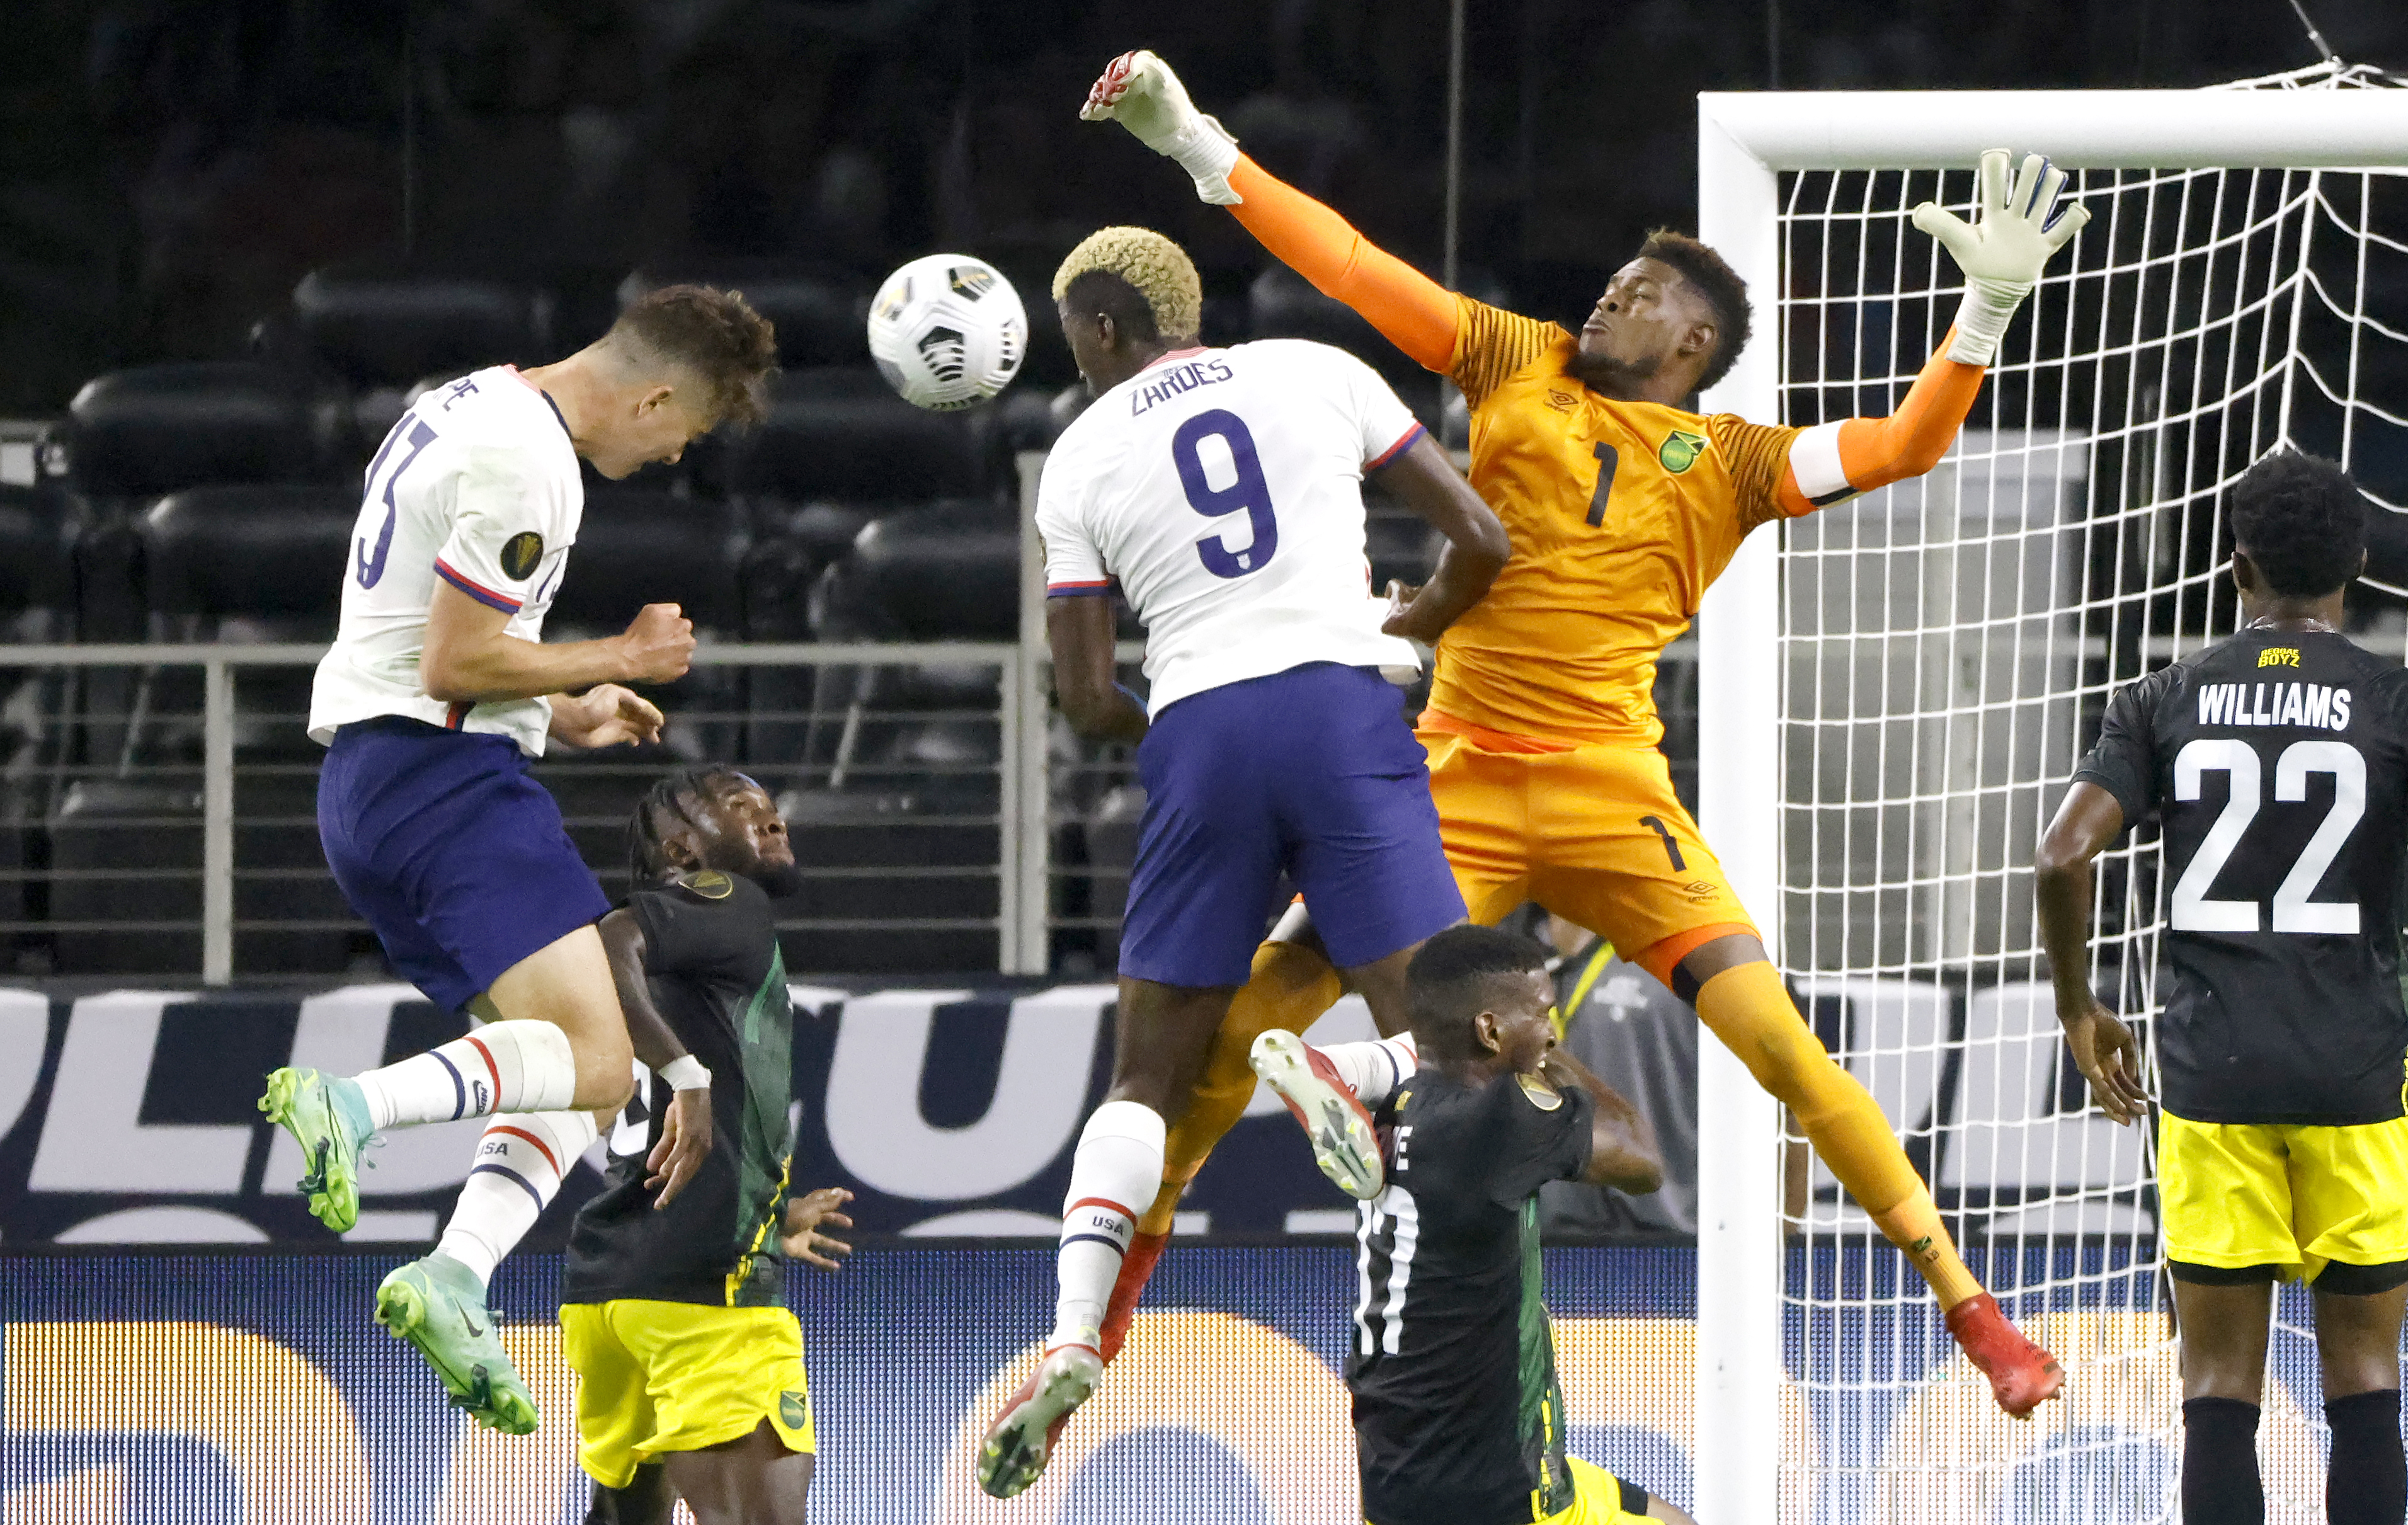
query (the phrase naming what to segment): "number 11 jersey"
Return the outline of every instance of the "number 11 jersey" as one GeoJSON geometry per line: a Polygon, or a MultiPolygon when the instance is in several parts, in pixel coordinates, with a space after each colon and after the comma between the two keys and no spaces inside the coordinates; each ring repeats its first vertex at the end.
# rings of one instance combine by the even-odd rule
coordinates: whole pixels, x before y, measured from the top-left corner
{"type": "Polygon", "coordinates": [[[2398,974],[2398,891],[2408,817],[2408,673],[2332,633],[2251,629],[2125,687],[2111,701],[2098,743],[2074,774],[2116,797],[2128,826],[2158,814],[2164,853],[2163,1013],[2157,1030],[2163,1105],[2175,1115],[2200,1123],[2358,1125],[2402,1116],[2408,1029],[2398,974]]]}
{"type": "Polygon", "coordinates": [[[1407,408],[1369,367],[1337,349],[1307,340],[1278,339],[1172,352],[1097,398],[1060,437],[1046,463],[1037,506],[1050,597],[1109,594],[1116,585],[1147,629],[1146,671],[1153,714],[1195,693],[1316,662],[1391,669],[1417,665],[1412,643],[1380,633],[1383,604],[1370,594],[1361,477],[1402,453],[1423,431],[1407,408]]]}

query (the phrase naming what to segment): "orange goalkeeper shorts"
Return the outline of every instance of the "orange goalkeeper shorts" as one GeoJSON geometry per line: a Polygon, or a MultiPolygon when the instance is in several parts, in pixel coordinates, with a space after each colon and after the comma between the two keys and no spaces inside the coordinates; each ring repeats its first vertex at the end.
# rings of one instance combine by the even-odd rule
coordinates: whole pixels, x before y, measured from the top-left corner
{"type": "Polygon", "coordinates": [[[1548,751],[1445,717],[1426,716],[1417,735],[1428,753],[1432,794],[1440,820],[1441,842],[1472,921],[1491,925],[1529,899],[1602,936],[1630,958],[1666,943],[1673,960],[1688,950],[1673,941],[1756,928],[1673,790],[1666,759],[1654,748],[1590,745],[1548,751]]]}

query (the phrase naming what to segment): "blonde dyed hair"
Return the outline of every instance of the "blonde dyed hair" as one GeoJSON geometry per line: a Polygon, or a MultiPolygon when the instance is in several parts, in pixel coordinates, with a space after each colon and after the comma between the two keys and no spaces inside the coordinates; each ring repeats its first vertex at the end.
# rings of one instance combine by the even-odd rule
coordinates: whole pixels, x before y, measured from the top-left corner
{"type": "Polygon", "coordinates": [[[1051,295],[1058,304],[1077,279],[1092,272],[1109,273],[1126,282],[1145,301],[1154,317],[1160,338],[1193,338],[1200,329],[1201,293],[1199,277],[1190,257],[1174,241],[1152,230],[1131,226],[1110,226],[1090,235],[1071,251],[1054,274],[1051,295]]]}

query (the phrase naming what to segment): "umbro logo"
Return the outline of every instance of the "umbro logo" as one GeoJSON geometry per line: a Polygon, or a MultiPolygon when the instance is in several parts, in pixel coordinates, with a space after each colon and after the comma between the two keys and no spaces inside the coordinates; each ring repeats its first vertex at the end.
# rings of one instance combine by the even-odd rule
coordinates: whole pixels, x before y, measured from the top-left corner
{"type": "Polygon", "coordinates": [[[1546,395],[1546,405],[1558,412],[1569,412],[1575,407],[1577,400],[1572,395],[1556,389],[1550,389],[1546,395]]]}

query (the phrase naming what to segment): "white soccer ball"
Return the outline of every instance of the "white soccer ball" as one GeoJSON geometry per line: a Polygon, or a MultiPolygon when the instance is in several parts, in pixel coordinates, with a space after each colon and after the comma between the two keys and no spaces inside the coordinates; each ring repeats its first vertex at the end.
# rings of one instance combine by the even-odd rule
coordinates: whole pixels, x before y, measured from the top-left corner
{"type": "Polygon", "coordinates": [[[877,367],[896,392],[912,405],[931,410],[961,410],[996,396],[1014,378],[1026,351],[1027,323],[1022,301],[1009,281],[989,264],[968,255],[939,253],[910,261],[886,278],[871,306],[867,327],[868,345],[877,367]]]}

